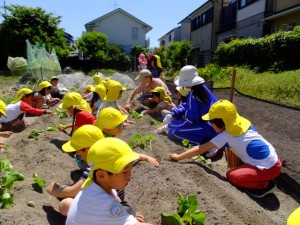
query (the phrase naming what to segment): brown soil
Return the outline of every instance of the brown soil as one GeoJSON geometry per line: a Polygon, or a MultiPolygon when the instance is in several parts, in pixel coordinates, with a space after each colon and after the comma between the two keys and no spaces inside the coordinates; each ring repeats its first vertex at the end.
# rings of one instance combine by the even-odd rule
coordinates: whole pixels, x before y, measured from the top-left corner
{"type": "MultiPolygon", "coordinates": [[[[169,154],[173,152],[183,152],[184,148],[170,141],[165,135],[157,134],[153,132],[158,125],[150,125],[150,116],[136,121],[136,125],[128,126],[120,137],[127,142],[135,133],[151,134],[156,138],[152,143],[151,150],[149,146],[145,149],[135,148],[135,150],[156,157],[160,163],[159,168],[155,168],[146,162],[139,162],[134,167],[131,182],[126,190],[126,199],[140,211],[144,214],[147,222],[154,224],[161,224],[160,214],[162,211],[175,212],[177,207],[177,193],[180,192],[184,195],[197,195],[200,209],[206,213],[206,225],[214,224],[247,225],[285,224],[288,216],[299,204],[297,192],[300,179],[300,166],[298,154],[300,140],[298,131],[300,115],[299,111],[289,109],[266,103],[235,94],[233,102],[237,105],[239,113],[249,119],[263,136],[274,145],[284,163],[284,167],[280,176],[276,181],[279,189],[262,199],[253,199],[245,193],[231,185],[224,176],[227,170],[225,158],[222,153],[214,160],[212,169],[200,163],[196,163],[190,159],[177,163],[169,160],[169,154]],[[296,189],[291,190],[291,183],[296,189]]],[[[79,173],[76,173],[77,168],[72,157],[61,151],[61,145],[70,138],[63,132],[51,132],[46,130],[49,125],[58,125],[60,120],[57,116],[48,116],[44,116],[26,119],[31,123],[27,129],[21,133],[17,134],[6,140],[10,154],[10,158],[15,168],[24,174],[27,179],[26,181],[18,182],[13,190],[14,196],[14,205],[8,210],[0,210],[0,224],[7,225],[18,224],[45,225],[43,224],[59,225],[64,224],[65,218],[57,212],[59,200],[48,195],[45,189],[41,190],[32,185],[31,177],[34,172],[41,178],[46,180],[47,184],[53,181],[63,183],[71,181],[79,173]],[[35,129],[44,130],[38,141],[28,139],[28,133],[35,129]],[[26,206],[28,201],[34,201],[35,207],[26,206]]],[[[228,99],[229,95],[228,90],[214,90],[218,98],[228,99]]],[[[137,109],[141,106],[136,104],[137,109]]],[[[3,151],[0,156],[4,157],[3,151]]]]}

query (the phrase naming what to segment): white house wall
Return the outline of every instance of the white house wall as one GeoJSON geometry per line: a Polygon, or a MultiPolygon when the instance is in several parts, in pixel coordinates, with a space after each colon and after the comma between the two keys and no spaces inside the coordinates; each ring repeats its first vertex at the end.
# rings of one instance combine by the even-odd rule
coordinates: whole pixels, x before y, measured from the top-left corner
{"type": "Polygon", "coordinates": [[[196,30],[191,33],[191,37],[193,48],[200,48],[200,51],[204,51],[212,49],[211,48],[211,37],[212,23],[210,23],[196,30]]]}
{"type": "Polygon", "coordinates": [[[116,45],[140,45],[144,46],[145,44],[145,31],[141,25],[141,24],[124,14],[120,12],[119,12],[104,18],[99,21],[96,22],[93,31],[102,32],[100,33],[105,33],[108,37],[109,42],[116,45]],[[132,28],[137,26],[138,30],[138,38],[133,40],[132,35],[132,28]]]}

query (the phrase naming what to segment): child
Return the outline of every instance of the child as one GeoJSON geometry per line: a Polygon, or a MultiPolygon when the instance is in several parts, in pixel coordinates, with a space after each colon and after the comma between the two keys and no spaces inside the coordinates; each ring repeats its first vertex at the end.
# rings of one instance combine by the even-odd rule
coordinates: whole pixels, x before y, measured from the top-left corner
{"type": "MultiPolygon", "coordinates": [[[[173,120],[167,125],[168,131],[168,138],[173,141],[181,143],[185,139],[189,140],[190,145],[197,145],[205,142],[216,136],[217,134],[208,121],[204,121],[201,117],[208,112],[209,109],[212,104],[217,101],[216,97],[213,94],[207,87],[205,83],[204,79],[198,76],[197,68],[191,65],[187,65],[182,68],[178,77],[175,77],[174,82],[177,86],[188,88],[191,90],[187,96],[186,104],[185,107],[181,113],[182,116],[172,116],[173,120]]],[[[204,157],[211,158],[216,156],[218,152],[218,149],[213,149],[207,153],[204,157]]]]}
{"type": "MultiPolygon", "coordinates": [[[[82,126],[75,131],[71,138],[71,140],[66,143],[62,146],[63,151],[67,153],[71,153],[76,152],[76,155],[80,156],[81,159],[85,162],[87,161],[86,157],[90,147],[97,141],[104,137],[101,130],[95,126],[88,124],[82,126]]],[[[76,183],[71,186],[62,186],[56,182],[51,183],[46,189],[49,194],[55,197],[64,198],[59,205],[59,211],[61,214],[66,216],[73,199],[80,190],[82,185],[87,177],[90,170],[89,168],[85,168],[81,177],[76,183]]]]}
{"type": "Polygon", "coordinates": [[[65,225],[93,224],[106,225],[110,224],[143,225],[147,225],[147,223],[139,222],[133,215],[129,215],[127,212],[116,198],[116,189],[120,190],[124,190],[130,181],[131,175],[131,170],[133,166],[133,162],[140,157],[123,141],[116,138],[111,137],[109,138],[101,139],[94,144],[90,149],[87,156],[87,161],[91,170],[87,178],[82,187],[83,188],[76,196],[70,207],[65,225]]]}
{"type": "Polygon", "coordinates": [[[58,85],[58,82],[59,80],[57,76],[52,76],[50,82],[52,86],[51,91],[51,97],[54,98],[59,98],[61,100],[64,96],[63,92],[62,94],[61,92],[65,90],[66,91],[70,91],[65,88],[63,90],[58,87],[62,85],[58,85]]]}
{"type": "Polygon", "coordinates": [[[151,76],[154,78],[161,78],[162,68],[160,60],[160,57],[157,55],[153,55],[150,59],[150,65],[149,69],[151,73],[151,76]]]}
{"type": "Polygon", "coordinates": [[[251,122],[239,115],[235,106],[230,102],[226,100],[220,100],[211,106],[208,113],[201,117],[204,120],[210,120],[213,127],[219,134],[208,142],[204,144],[195,147],[183,153],[179,154],[174,153],[170,155],[170,158],[176,161],[202,154],[213,148],[220,148],[228,143],[233,153],[237,155],[245,164],[242,165],[228,171],[226,175],[227,179],[234,185],[242,188],[246,188],[249,195],[260,198],[274,191],[276,187],[275,183],[272,180],[280,174],[281,168],[281,162],[273,146],[268,142],[256,131],[251,122]]]}
{"type": "Polygon", "coordinates": [[[59,131],[64,131],[69,128],[71,128],[71,135],[76,129],[85,124],[92,124],[95,122],[96,118],[91,114],[92,110],[88,104],[82,97],[79,93],[73,92],[68,92],[64,97],[61,104],[57,107],[61,108],[66,109],[68,114],[73,117],[73,119],[72,124],[70,124],[60,127],[59,131]]]}
{"type": "Polygon", "coordinates": [[[93,96],[93,91],[94,93],[95,87],[92,85],[89,85],[85,86],[85,87],[83,95],[83,99],[87,101],[88,102],[90,102],[93,96]]]}
{"type": "Polygon", "coordinates": [[[37,115],[47,114],[51,115],[53,114],[51,110],[37,109],[30,106],[32,103],[34,95],[35,91],[34,93],[31,89],[26,88],[22,88],[17,92],[17,96],[12,102],[12,103],[7,105],[6,109],[7,119],[3,114],[0,118],[1,125],[2,125],[1,129],[2,131],[6,131],[19,132],[25,129],[25,124],[24,117],[26,113],[37,115]]]}
{"type": "Polygon", "coordinates": [[[93,78],[95,85],[101,84],[100,83],[102,80],[100,75],[98,75],[98,73],[94,75],[93,78]]]}
{"type": "Polygon", "coordinates": [[[92,110],[92,114],[96,117],[98,112],[99,107],[102,105],[103,101],[105,98],[107,89],[106,89],[104,81],[95,86],[95,91],[94,91],[92,100],[90,102],[90,106],[92,110]]]}
{"type": "Polygon", "coordinates": [[[34,103],[36,108],[46,108],[51,107],[58,103],[61,100],[58,98],[53,98],[51,95],[52,86],[50,82],[46,81],[42,81],[38,86],[38,91],[34,96],[34,103]]]}
{"type": "Polygon", "coordinates": [[[155,103],[157,103],[156,107],[146,110],[143,111],[142,114],[152,114],[156,112],[160,112],[163,117],[170,113],[171,110],[177,106],[172,102],[172,98],[168,95],[167,96],[166,90],[162,87],[156,87],[155,89],[151,91],[152,95],[152,98],[155,103]]]}
{"type": "MultiPolygon", "coordinates": [[[[7,118],[6,111],[6,107],[5,103],[1,100],[0,101],[0,116],[3,116],[7,118]]],[[[0,137],[9,138],[13,133],[10,131],[0,131],[0,137]]],[[[0,142],[0,148],[4,147],[4,143],[0,142]]]]}
{"type": "Polygon", "coordinates": [[[143,53],[142,51],[139,55],[138,59],[139,63],[138,69],[139,71],[143,69],[147,69],[147,59],[143,53]]]}
{"type": "Polygon", "coordinates": [[[126,87],[122,86],[123,85],[119,82],[114,80],[106,80],[105,87],[106,85],[107,92],[106,90],[106,95],[103,102],[99,108],[97,114],[97,118],[98,116],[100,111],[105,108],[108,107],[112,107],[117,109],[123,113],[124,114],[128,112],[125,109],[119,105],[118,101],[121,97],[124,90],[126,90],[126,87]]]}
{"type": "MultiPolygon", "coordinates": [[[[128,116],[123,114],[118,110],[114,108],[110,107],[107,108],[103,109],[102,109],[99,114],[97,119],[94,125],[101,129],[105,137],[114,137],[120,134],[123,130],[126,125],[126,120],[128,116]]],[[[154,166],[158,168],[159,164],[156,159],[147,155],[143,154],[139,154],[139,160],[142,160],[147,161],[154,166]]]]}

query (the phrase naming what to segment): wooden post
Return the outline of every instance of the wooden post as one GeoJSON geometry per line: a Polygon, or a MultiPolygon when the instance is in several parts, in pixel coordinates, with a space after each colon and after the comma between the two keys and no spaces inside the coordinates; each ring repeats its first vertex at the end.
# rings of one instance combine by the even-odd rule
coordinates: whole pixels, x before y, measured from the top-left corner
{"type": "Polygon", "coordinates": [[[231,83],[230,94],[229,100],[232,102],[233,101],[234,89],[235,85],[236,73],[236,69],[233,70],[233,71],[231,83]]]}

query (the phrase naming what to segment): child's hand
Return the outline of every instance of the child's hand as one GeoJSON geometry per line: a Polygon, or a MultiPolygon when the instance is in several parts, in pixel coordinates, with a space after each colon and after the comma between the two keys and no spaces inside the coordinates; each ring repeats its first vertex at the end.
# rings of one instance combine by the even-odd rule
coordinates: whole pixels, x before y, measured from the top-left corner
{"type": "Polygon", "coordinates": [[[154,158],[150,156],[148,156],[147,159],[148,162],[152,165],[156,167],[160,166],[159,165],[158,161],[154,158]]]}
{"type": "Polygon", "coordinates": [[[5,132],[1,132],[0,135],[1,136],[5,138],[8,138],[14,133],[10,131],[3,131],[5,132]]]}
{"type": "Polygon", "coordinates": [[[56,182],[52,182],[46,189],[47,192],[51,195],[52,195],[58,191],[59,189],[60,191],[60,185],[56,182]]]}
{"type": "Polygon", "coordinates": [[[51,115],[53,115],[53,112],[50,110],[46,110],[46,114],[51,115]]]}
{"type": "Polygon", "coordinates": [[[5,144],[1,142],[0,143],[0,148],[4,147],[5,144]]]}
{"type": "Polygon", "coordinates": [[[179,161],[180,159],[178,154],[177,153],[173,153],[170,155],[170,159],[175,161],[179,161]]]}
{"type": "Polygon", "coordinates": [[[135,121],[127,120],[124,122],[124,127],[128,126],[129,125],[136,124],[136,122],[135,121]]]}
{"type": "Polygon", "coordinates": [[[59,126],[59,131],[65,131],[66,127],[67,126],[61,126],[60,128],[59,126]]]}
{"type": "Polygon", "coordinates": [[[135,217],[139,222],[144,222],[144,217],[140,212],[136,212],[135,217]]]}

